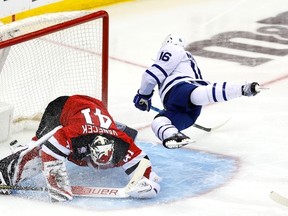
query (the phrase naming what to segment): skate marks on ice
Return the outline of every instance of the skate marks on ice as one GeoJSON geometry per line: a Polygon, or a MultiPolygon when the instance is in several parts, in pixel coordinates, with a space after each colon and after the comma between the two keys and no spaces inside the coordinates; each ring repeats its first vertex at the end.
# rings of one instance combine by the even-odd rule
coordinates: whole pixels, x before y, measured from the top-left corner
{"type": "MultiPolygon", "coordinates": [[[[108,210],[134,208],[168,203],[176,201],[199,196],[204,195],[210,191],[222,186],[233,177],[238,170],[238,160],[235,158],[186,148],[176,149],[167,149],[160,145],[154,145],[148,142],[136,142],[150,157],[151,162],[154,166],[154,171],[163,178],[161,182],[161,190],[158,196],[152,199],[139,200],[131,198],[116,199],[110,198],[96,198],[76,197],[71,201],[63,203],[56,203],[56,205],[66,205],[91,210],[108,210]]],[[[107,170],[93,170],[88,167],[79,167],[71,163],[67,163],[67,167],[71,185],[77,185],[109,187],[123,187],[128,183],[129,179],[121,168],[115,168],[107,170]]],[[[21,197],[27,199],[49,202],[49,198],[47,192],[26,191],[13,191],[12,196],[21,197]]],[[[22,182],[21,185],[26,186],[45,186],[45,181],[41,174],[32,179],[22,182]]]]}

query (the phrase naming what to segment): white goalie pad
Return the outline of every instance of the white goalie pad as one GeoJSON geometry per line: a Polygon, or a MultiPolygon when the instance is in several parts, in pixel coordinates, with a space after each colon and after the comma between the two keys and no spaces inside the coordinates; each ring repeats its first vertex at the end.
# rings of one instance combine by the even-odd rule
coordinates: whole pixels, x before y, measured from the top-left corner
{"type": "Polygon", "coordinates": [[[60,160],[56,160],[54,161],[44,162],[43,165],[43,170],[42,170],[45,177],[49,194],[51,202],[61,202],[71,200],[73,199],[73,195],[71,189],[65,163],[63,163],[65,162],[60,160]]]}
{"type": "Polygon", "coordinates": [[[39,149],[40,148],[36,147],[32,149],[23,150],[20,154],[19,158],[17,160],[17,164],[15,164],[15,172],[13,178],[13,183],[19,183],[24,180],[27,179],[31,178],[41,173],[42,163],[41,159],[39,155],[39,149]]]}

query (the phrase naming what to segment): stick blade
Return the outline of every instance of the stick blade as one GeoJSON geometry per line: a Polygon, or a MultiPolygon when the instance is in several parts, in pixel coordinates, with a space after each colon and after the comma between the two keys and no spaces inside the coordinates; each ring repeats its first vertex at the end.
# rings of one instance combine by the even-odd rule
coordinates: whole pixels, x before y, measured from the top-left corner
{"type": "Polygon", "coordinates": [[[288,207],[288,198],[285,197],[274,191],[271,191],[270,193],[270,197],[273,201],[277,202],[277,203],[282,205],[288,207]]]}
{"type": "Polygon", "coordinates": [[[172,141],[168,141],[170,142],[165,143],[164,147],[168,149],[176,149],[181,148],[187,145],[195,143],[197,141],[190,139],[186,139],[180,142],[172,141]]]}

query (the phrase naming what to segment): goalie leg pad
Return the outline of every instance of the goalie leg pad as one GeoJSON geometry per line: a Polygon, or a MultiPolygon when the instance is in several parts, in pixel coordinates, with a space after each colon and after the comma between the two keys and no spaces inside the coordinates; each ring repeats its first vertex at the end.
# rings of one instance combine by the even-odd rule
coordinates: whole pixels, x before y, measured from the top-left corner
{"type": "Polygon", "coordinates": [[[66,167],[64,161],[59,160],[55,160],[53,161],[43,162],[43,173],[46,179],[47,187],[51,202],[61,202],[71,200],[73,199],[73,197],[70,184],[69,185],[68,175],[66,169],[66,167]]]}
{"type": "Polygon", "coordinates": [[[20,151],[20,155],[16,166],[15,167],[15,171],[13,179],[13,183],[16,184],[17,184],[27,178],[31,178],[41,173],[41,164],[42,166],[40,155],[39,157],[39,152],[40,148],[38,147],[36,147],[32,149],[28,149],[20,151]]]}
{"type": "MultiPolygon", "coordinates": [[[[9,172],[8,174],[7,170],[2,170],[1,168],[0,173],[0,185],[10,186],[11,184],[10,178],[9,176],[9,172]]],[[[9,189],[0,189],[0,194],[8,195],[11,194],[11,190],[9,189]]]]}
{"type": "MultiPolygon", "coordinates": [[[[6,185],[10,186],[14,184],[13,179],[15,172],[15,167],[17,166],[21,152],[16,152],[18,153],[14,154],[8,156],[4,158],[0,161],[0,185],[6,185]]],[[[7,194],[5,195],[11,194],[11,190],[7,189],[0,189],[0,194],[7,194]]]]}
{"type": "MultiPolygon", "coordinates": [[[[39,156],[39,149],[40,148],[36,147],[32,149],[30,149],[17,151],[17,152],[6,157],[0,161],[0,185],[7,185],[11,186],[16,184],[22,181],[27,178],[31,178],[31,177],[35,176],[41,172],[41,160],[39,156]]],[[[10,194],[12,190],[5,189],[1,189],[0,194],[10,194]]]]}

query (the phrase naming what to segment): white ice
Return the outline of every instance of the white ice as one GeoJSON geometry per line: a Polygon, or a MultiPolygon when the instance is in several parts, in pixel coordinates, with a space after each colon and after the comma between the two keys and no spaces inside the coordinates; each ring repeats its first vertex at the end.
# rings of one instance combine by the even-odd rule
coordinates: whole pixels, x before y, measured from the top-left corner
{"type": "MultiPolygon", "coordinates": [[[[205,78],[210,81],[220,81],[243,82],[257,81],[269,88],[253,98],[241,98],[231,101],[212,105],[205,107],[197,123],[207,126],[214,126],[230,118],[229,122],[220,129],[209,133],[193,128],[187,129],[185,133],[198,141],[189,148],[211,152],[236,157],[239,161],[239,169],[235,177],[223,186],[203,195],[170,203],[140,208],[131,208],[124,210],[91,211],[59,205],[52,206],[51,204],[7,196],[0,196],[0,214],[5,216],[20,215],[65,215],[134,215],[140,213],[144,215],[162,215],[233,216],[283,216],[288,214],[288,208],[277,204],[269,198],[270,191],[274,190],[288,196],[288,140],[287,135],[288,123],[288,99],[287,88],[288,81],[287,56],[260,55],[274,60],[256,67],[250,67],[231,62],[195,56],[205,78]]],[[[147,66],[153,63],[153,59],[164,37],[170,33],[177,33],[183,35],[189,43],[201,40],[209,39],[216,34],[231,31],[244,31],[256,33],[256,29],[265,26],[256,22],[288,11],[288,5],[286,0],[265,1],[260,0],[148,0],[138,0],[100,8],[107,10],[110,15],[110,53],[109,76],[109,111],[119,121],[139,129],[138,139],[153,142],[160,144],[150,129],[149,125],[155,114],[152,110],[150,113],[138,111],[131,102],[140,84],[141,75],[147,66]]],[[[0,150],[1,157],[10,152],[7,143],[1,143],[0,150]]],[[[156,93],[153,99],[153,104],[161,108],[161,104],[156,93]]],[[[29,132],[20,138],[28,140],[33,132],[29,132]]],[[[287,45],[274,44],[276,48],[287,49],[287,45]]],[[[284,38],[279,35],[275,37],[287,40],[287,32],[284,38]]],[[[249,56],[253,54],[241,51],[249,56]]],[[[286,28],[286,33],[288,28],[286,20],[286,28]]]]}

